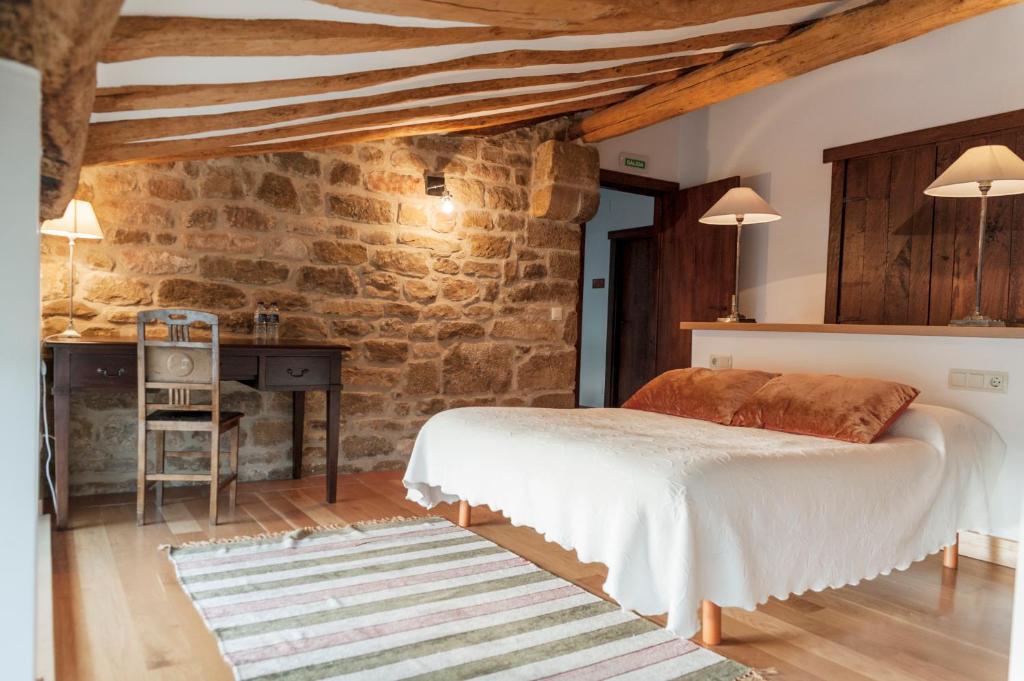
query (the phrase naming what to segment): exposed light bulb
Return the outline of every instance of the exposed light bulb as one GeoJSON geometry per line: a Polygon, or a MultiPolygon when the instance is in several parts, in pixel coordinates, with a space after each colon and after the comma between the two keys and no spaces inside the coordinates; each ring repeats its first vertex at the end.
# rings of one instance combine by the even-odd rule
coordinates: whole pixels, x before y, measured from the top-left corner
{"type": "Polygon", "coordinates": [[[451,194],[446,191],[442,197],[441,204],[441,209],[445,214],[449,214],[453,213],[454,209],[454,202],[451,194]]]}

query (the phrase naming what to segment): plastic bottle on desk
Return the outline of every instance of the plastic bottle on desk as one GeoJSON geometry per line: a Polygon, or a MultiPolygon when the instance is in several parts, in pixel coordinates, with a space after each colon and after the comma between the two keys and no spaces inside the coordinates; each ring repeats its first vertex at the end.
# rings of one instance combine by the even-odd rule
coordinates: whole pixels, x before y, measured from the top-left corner
{"type": "Polygon", "coordinates": [[[272,302],[268,309],[267,318],[267,337],[272,340],[277,340],[278,336],[280,321],[280,312],[278,304],[276,302],[272,302]]]}
{"type": "Polygon", "coordinates": [[[257,340],[261,340],[265,338],[267,334],[268,320],[268,316],[267,309],[263,302],[259,300],[254,315],[254,323],[253,332],[257,340]]]}

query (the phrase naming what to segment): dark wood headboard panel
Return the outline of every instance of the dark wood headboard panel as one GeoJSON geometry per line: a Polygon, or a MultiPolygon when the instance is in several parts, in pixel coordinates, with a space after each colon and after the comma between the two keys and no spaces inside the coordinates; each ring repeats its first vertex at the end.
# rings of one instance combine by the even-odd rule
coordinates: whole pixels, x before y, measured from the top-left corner
{"type": "MultiPolygon", "coordinates": [[[[973,307],[979,203],[977,199],[931,199],[922,190],[966,149],[979,144],[1004,144],[1024,157],[1024,110],[829,149],[824,152],[824,161],[833,163],[828,251],[825,321],[831,323],[946,325],[950,319],[965,316],[973,307]]],[[[1024,197],[1001,197],[990,200],[982,297],[983,313],[1024,325],[1024,197]]]]}

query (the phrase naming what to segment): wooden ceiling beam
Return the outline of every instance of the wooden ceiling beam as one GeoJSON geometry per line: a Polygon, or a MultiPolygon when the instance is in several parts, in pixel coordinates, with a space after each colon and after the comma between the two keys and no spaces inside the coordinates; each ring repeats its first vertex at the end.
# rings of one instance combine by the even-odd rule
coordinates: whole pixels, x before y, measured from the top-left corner
{"type": "Polygon", "coordinates": [[[341,133],[313,138],[244,146],[233,146],[208,149],[182,149],[169,153],[140,158],[108,159],[96,164],[105,164],[147,162],[161,162],[256,155],[266,153],[305,151],[322,151],[344,145],[395,138],[434,134],[447,134],[490,129],[523,121],[548,118],[607,106],[624,100],[629,93],[618,93],[597,97],[529,108],[523,110],[456,119],[452,119],[341,133]]]}
{"type": "Polygon", "coordinates": [[[1016,4],[1021,0],[876,0],[870,4],[822,19],[776,42],[738,51],[728,58],[686,74],[673,81],[647,90],[619,104],[588,116],[577,124],[573,134],[588,142],[596,142],[630,132],[722,101],[767,85],[779,82],[840,61],[872,52],[989,11],[1016,4]]]}
{"type": "Polygon", "coordinates": [[[86,163],[91,164],[177,154],[181,150],[206,150],[248,144],[265,143],[292,137],[318,135],[357,130],[362,128],[401,125],[421,119],[454,117],[531,105],[544,105],[572,98],[581,99],[628,87],[635,89],[648,84],[668,81],[674,76],[670,72],[640,77],[610,81],[557,91],[485,98],[442,105],[393,110],[375,113],[351,115],[321,121],[282,126],[231,134],[193,138],[124,144],[101,145],[92,137],[86,151],[86,163]]]}
{"type": "Polygon", "coordinates": [[[703,24],[763,13],[817,4],[822,0],[721,0],[714,2],[703,0],[503,0],[499,3],[492,0],[388,0],[317,0],[324,4],[346,9],[401,16],[446,20],[523,29],[564,31],[578,33],[609,33],[656,30],[703,24]]]}
{"type": "Polygon", "coordinates": [[[86,143],[86,137],[96,89],[96,69],[97,57],[118,18],[123,0],[36,0],[30,3],[34,27],[33,46],[35,65],[42,74],[42,100],[41,119],[43,152],[40,173],[40,218],[47,219],[60,217],[76,191],[86,143]]]}
{"type": "Polygon", "coordinates": [[[347,54],[464,44],[500,40],[529,40],[565,35],[565,31],[544,31],[486,26],[474,27],[429,28],[328,21],[264,19],[226,19],[194,17],[122,16],[117,22],[110,40],[100,56],[102,62],[116,62],[157,57],[180,56],[291,56],[347,54]]]}
{"type": "MultiPolygon", "coordinates": [[[[92,124],[89,129],[90,144],[102,148],[131,142],[220,130],[238,129],[283,123],[290,121],[438,98],[488,93],[499,93],[514,89],[551,85],[568,85],[579,82],[636,78],[637,85],[668,81],[678,76],[683,68],[692,66],[692,60],[685,57],[661,59],[577,73],[505,78],[453,83],[401,90],[366,96],[336,99],[216,114],[130,119],[92,124]],[[653,80],[647,77],[658,74],[653,80]]],[[[711,53],[709,61],[720,59],[720,53],[711,53]]],[[[560,90],[547,90],[554,94],[560,90]]]]}
{"type": "MultiPolygon", "coordinates": [[[[137,85],[99,89],[94,112],[132,111],[159,108],[183,108],[348,91],[448,72],[487,69],[508,69],[557,64],[574,64],[641,59],[691,51],[724,49],[734,45],[750,45],[779,39],[790,33],[791,27],[783,25],[703,35],[680,40],[649,45],[578,50],[513,50],[476,55],[437,62],[333,76],[242,83],[163,85],[137,85]]],[[[680,58],[689,60],[687,67],[715,61],[719,56],[702,53],[680,58]]]]}

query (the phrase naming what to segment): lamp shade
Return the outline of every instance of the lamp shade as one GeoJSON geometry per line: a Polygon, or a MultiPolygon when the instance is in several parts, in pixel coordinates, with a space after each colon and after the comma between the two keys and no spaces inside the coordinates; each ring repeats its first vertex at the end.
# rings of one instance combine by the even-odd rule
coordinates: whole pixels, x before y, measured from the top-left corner
{"type": "Polygon", "coordinates": [[[752,224],[770,222],[781,219],[781,215],[750,188],[739,187],[731,189],[700,218],[701,223],[717,225],[736,225],[738,216],[742,216],[744,224],[752,224]]]}
{"type": "Polygon", "coordinates": [[[82,200],[72,199],[61,218],[44,221],[40,229],[41,233],[56,236],[61,236],[71,239],[103,239],[103,234],[95,213],[90,203],[82,200]]]}
{"type": "Polygon", "coordinates": [[[1024,161],[1006,146],[1000,145],[987,145],[970,148],[966,151],[923,192],[928,195],[942,197],[978,197],[982,195],[979,186],[980,182],[990,182],[992,186],[987,196],[998,196],[1024,193],[1024,161]]]}

